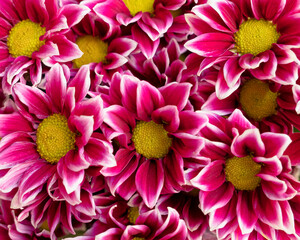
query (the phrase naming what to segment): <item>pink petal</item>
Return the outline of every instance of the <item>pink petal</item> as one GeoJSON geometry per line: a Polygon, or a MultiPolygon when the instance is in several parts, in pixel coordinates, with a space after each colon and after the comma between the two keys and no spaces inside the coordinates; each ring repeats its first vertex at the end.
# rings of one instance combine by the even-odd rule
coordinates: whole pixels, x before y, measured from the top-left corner
{"type": "Polygon", "coordinates": [[[262,189],[265,194],[269,199],[274,200],[287,200],[285,199],[284,198],[284,194],[287,190],[287,186],[285,182],[281,180],[274,176],[260,173],[256,175],[262,179],[261,184],[262,189]]]}
{"type": "Polygon", "coordinates": [[[29,0],[27,1],[26,2],[26,11],[30,20],[34,21],[32,22],[42,23],[43,25],[47,24],[49,20],[49,16],[46,9],[44,2],[45,1],[39,0],[29,0]]]}
{"type": "Polygon", "coordinates": [[[75,96],[76,102],[82,101],[81,100],[85,97],[86,97],[88,91],[90,87],[90,74],[89,67],[86,65],[85,65],[81,67],[75,76],[70,82],[68,85],[68,88],[73,87],[75,88],[75,96]]]}
{"type": "Polygon", "coordinates": [[[217,57],[222,55],[223,54],[233,46],[233,37],[230,35],[223,33],[205,33],[193,39],[186,42],[184,46],[190,51],[204,57],[217,57]]]}
{"type": "Polygon", "coordinates": [[[285,1],[280,0],[276,0],[271,2],[267,0],[253,0],[252,2],[251,0],[251,5],[253,13],[256,19],[260,19],[262,18],[271,21],[276,21],[276,19],[281,13],[284,9],[286,3],[285,2],[285,1]]]}
{"type": "Polygon", "coordinates": [[[77,172],[73,171],[66,166],[64,159],[62,159],[58,162],[57,166],[58,172],[63,181],[63,186],[64,184],[67,193],[69,194],[75,191],[81,184],[83,180],[85,175],[84,170],[81,170],[77,172]]]}
{"type": "Polygon", "coordinates": [[[32,132],[33,130],[32,124],[28,121],[21,115],[17,113],[14,113],[10,114],[0,114],[0,137],[3,137],[11,133],[18,132],[16,131],[28,132],[32,132]]]}
{"type": "Polygon", "coordinates": [[[190,111],[183,111],[179,113],[180,119],[180,125],[178,131],[188,133],[194,135],[198,134],[201,129],[207,124],[207,118],[201,115],[196,112],[190,111]]]}
{"type": "Polygon", "coordinates": [[[173,82],[175,83],[171,83],[161,88],[160,87],[160,91],[163,97],[164,97],[165,103],[167,105],[173,105],[177,106],[179,111],[181,111],[186,105],[190,94],[191,84],[187,83],[177,83],[173,82]]]}
{"type": "Polygon", "coordinates": [[[95,137],[98,135],[94,134],[89,140],[85,147],[84,148],[84,155],[89,161],[92,167],[93,166],[99,166],[112,167],[116,166],[116,161],[113,154],[112,155],[113,149],[113,148],[111,144],[106,141],[102,140],[99,136],[99,138],[95,137]]]}
{"type": "Polygon", "coordinates": [[[202,210],[204,214],[207,214],[216,210],[216,209],[224,207],[231,199],[233,197],[234,191],[234,186],[230,183],[225,182],[221,187],[213,191],[206,192],[202,191],[200,191],[199,196],[201,210],[202,210]]]}
{"type": "Polygon", "coordinates": [[[265,146],[262,140],[261,141],[260,133],[258,129],[247,129],[240,135],[234,138],[233,143],[232,141],[231,149],[232,153],[236,156],[241,157],[248,156],[249,152],[253,153],[254,156],[263,156],[265,153],[265,146]]]}
{"type": "Polygon", "coordinates": [[[285,134],[270,133],[266,132],[266,133],[261,134],[261,138],[265,145],[266,151],[265,157],[271,157],[276,156],[280,158],[291,142],[291,141],[290,137],[285,134]]]}
{"type": "Polygon", "coordinates": [[[17,99],[18,99],[17,104],[18,105],[23,104],[28,108],[28,112],[35,115],[38,119],[43,119],[47,117],[52,114],[52,104],[50,98],[44,92],[37,88],[32,87],[22,84],[18,83],[13,87],[13,92],[17,99]]]}
{"type": "Polygon", "coordinates": [[[77,132],[77,130],[80,134],[80,135],[76,137],[76,145],[79,147],[85,146],[89,140],[93,132],[93,129],[94,121],[92,116],[85,116],[83,115],[79,116],[73,115],[68,119],[68,123],[70,127],[70,128],[73,132],[77,132]]]}
{"type": "Polygon", "coordinates": [[[163,182],[164,176],[162,162],[159,160],[147,160],[140,166],[136,174],[136,186],[137,190],[143,199],[145,203],[149,208],[153,208],[157,201],[160,195],[161,191],[163,187],[164,181],[163,182]]]}
{"type": "Polygon", "coordinates": [[[132,35],[134,40],[139,43],[139,47],[140,47],[142,52],[145,56],[145,57],[149,59],[153,57],[158,47],[160,41],[161,40],[157,39],[154,41],[149,38],[147,34],[142,31],[137,25],[134,25],[132,28],[132,35]]]}
{"type": "Polygon", "coordinates": [[[86,14],[90,12],[90,9],[87,7],[83,5],[75,4],[65,4],[60,10],[60,14],[64,16],[67,20],[68,25],[69,27],[70,28],[78,23],[83,19],[86,14]]]}
{"type": "Polygon", "coordinates": [[[197,176],[190,181],[193,185],[201,190],[206,191],[213,191],[219,188],[225,181],[225,176],[223,171],[224,167],[224,161],[220,160],[216,160],[211,163],[203,168],[197,176]]]}
{"type": "Polygon", "coordinates": [[[137,108],[137,115],[140,119],[145,121],[150,120],[151,115],[154,110],[158,108],[163,106],[164,102],[163,96],[162,95],[159,90],[146,81],[142,81],[138,83],[137,92],[136,104],[137,108]]]}
{"type": "Polygon", "coordinates": [[[59,55],[55,55],[51,57],[54,61],[61,62],[68,62],[81,57],[83,54],[81,50],[79,49],[78,45],[67,39],[67,37],[63,35],[55,35],[48,39],[52,42],[57,45],[57,47],[59,51],[59,55]]]}
{"type": "Polygon", "coordinates": [[[177,107],[173,106],[165,106],[155,110],[152,114],[151,117],[153,120],[154,121],[161,124],[164,124],[164,128],[169,132],[176,132],[179,126],[180,118],[179,120],[179,115],[177,107]]]}
{"type": "Polygon", "coordinates": [[[59,112],[61,111],[64,104],[65,97],[66,93],[67,84],[67,80],[64,74],[63,68],[59,64],[55,64],[46,75],[46,91],[49,96],[52,100],[53,104],[59,112]]]}
{"type": "Polygon", "coordinates": [[[239,223],[239,227],[240,227],[243,234],[247,234],[252,232],[255,226],[257,221],[257,217],[256,214],[253,209],[252,202],[252,193],[250,192],[245,191],[241,191],[239,192],[238,193],[238,200],[236,209],[237,215],[237,219],[239,223]]]}
{"type": "Polygon", "coordinates": [[[183,157],[187,158],[192,157],[198,154],[203,147],[204,145],[204,140],[201,138],[197,136],[192,135],[185,133],[174,133],[170,134],[174,137],[176,138],[174,140],[173,138],[172,148],[173,148],[183,157]]]}

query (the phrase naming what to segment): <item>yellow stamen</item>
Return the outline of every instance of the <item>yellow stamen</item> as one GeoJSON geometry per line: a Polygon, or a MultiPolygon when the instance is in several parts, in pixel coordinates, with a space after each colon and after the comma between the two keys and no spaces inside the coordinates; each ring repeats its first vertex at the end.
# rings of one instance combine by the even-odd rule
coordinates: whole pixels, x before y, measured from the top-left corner
{"type": "Polygon", "coordinates": [[[167,155],[172,144],[172,138],[168,137],[168,132],[164,129],[163,124],[158,124],[152,121],[148,122],[143,121],[139,121],[133,131],[132,141],[133,141],[137,152],[147,158],[161,158],[167,155]]]}
{"type": "Polygon", "coordinates": [[[237,52],[243,55],[249,53],[255,56],[260,53],[265,51],[271,49],[273,43],[276,43],[280,36],[276,29],[276,25],[271,22],[262,19],[258,20],[254,19],[250,19],[243,22],[240,26],[239,30],[235,34],[234,39],[235,37],[236,48],[237,52]]]}
{"type": "Polygon", "coordinates": [[[108,44],[104,42],[98,37],[94,37],[91,35],[86,35],[77,38],[76,43],[80,49],[83,53],[83,54],[80,58],[73,60],[74,66],[75,68],[79,68],[83,65],[91,63],[94,63],[105,62],[108,49],[108,44]]]}
{"type": "Polygon", "coordinates": [[[254,79],[252,79],[245,82],[241,88],[240,95],[240,101],[242,108],[245,112],[247,116],[257,121],[261,121],[263,118],[271,116],[277,113],[277,109],[276,111],[277,105],[277,99],[278,93],[271,91],[267,82],[254,79]]]}
{"type": "Polygon", "coordinates": [[[139,208],[137,207],[130,207],[128,210],[128,212],[127,217],[129,221],[131,224],[135,224],[137,217],[138,219],[139,213],[139,208]]]}
{"type": "Polygon", "coordinates": [[[226,160],[225,169],[225,173],[227,181],[231,182],[237,190],[254,190],[260,184],[261,180],[261,178],[256,176],[261,170],[261,165],[258,163],[254,162],[251,156],[248,156],[244,157],[233,157],[226,160]]]}
{"type": "Polygon", "coordinates": [[[46,31],[46,28],[41,26],[40,24],[30,21],[32,20],[27,19],[19,22],[10,30],[7,40],[7,44],[9,51],[10,54],[14,57],[24,56],[31,57],[33,52],[37,51],[45,44],[45,40],[41,41],[40,37],[44,35],[46,31]]]}
{"type": "Polygon", "coordinates": [[[123,0],[123,1],[129,10],[132,16],[134,16],[139,12],[147,12],[152,13],[154,12],[153,3],[154,5],[154,0],[123,0]]]}
{"type": "Polygon", "coordinates": [[[56,163],[70,151],[70,150],[75,149],[75,138],[76,134],[69,129],[66,117],[60,114],[53,114],[47,118],[42,121],[39,125],[37,130],[36,137],[37,150],[42,158],[52,164],[56,163]]]}

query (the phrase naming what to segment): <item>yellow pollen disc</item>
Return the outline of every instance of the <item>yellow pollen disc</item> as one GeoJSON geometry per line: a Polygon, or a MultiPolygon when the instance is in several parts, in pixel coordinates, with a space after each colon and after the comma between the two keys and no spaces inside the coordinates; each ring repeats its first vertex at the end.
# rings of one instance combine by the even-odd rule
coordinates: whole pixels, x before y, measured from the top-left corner
{"type": "Polygon", "coordinates": [[[75,138],[76,134],[69,129],[66,117],[60,114],[53,114],[47,118],[42,121],[39,125],[37,130],[36,137],[37,150],[42,158],[51,163],[56,163],[70,151],[70,150],[75,149],[75,138]]]}
{"type": "Polygon", "coordinates": [[[137,207],[130,207],[128,210],[128,212],[127,217],[129,221],[131,224],[135,224],[137,217],[138,219],[139,213],[139,208],[137,207]]]}
{"type": "Polygon", "coordinates": [[[281,34],[276,31],[276,25],[271,22],[262,19],[258,20],[254,19],[250,19],[243,22],[240,26],[238,32],[236,32],[234,36],[236,45],[236,51],[242,55],[249,53],[255,56],[260,53],[265,51],[271,49],[273,43],[276,43],[281,34]]]}
{"type": "Polygon", "coordinates": [[[47,29],[43,27],[42,28],[40,24],[30,21],[32,20],[27,19],[19,22],[10,30],[7,40],[7,44],[9,51],[10,54],[14,57],[24,56],[31,57],[33,52],[37,51],[45,44],[45,40],[41,41],[40,37],[44,35],[47,29]]]}
{"type": "Polygon", "coordinates": [[[91,35],[86,35],[77,38],[76,43],[80,49],[83,53],[83,54],[80,58],[73,60],[74,66],[75,68],[79,68],[83,65],[91,63],[95,63],[104,62],[106,59],[106,57],[108,49],[108,44],[104,42],[98,37],[94,37],[91,35]]]}
{"type": "Polygon", "coordinates": [[[240,103],[247,116],[257,121],[261,121],[263,118],[271,116],[276,114],[277,103],[277,99],[278,93],[271,91],[267,82],[256,79],[252,79],[245,82],[241,88],[240,95],[240,103]]]}
{"type": "Polygon", "coordinates": [[[123,1],[129,10],[132,16],[134,16],[139,12],[147,12],[152,13],[154,12],[153,3],[154,5],[154,0],[123,0],[123,1]]]}
{"type": "Polygon", "coordinates": [[[163,124],[158,124],[152,121],[148,122],[143,121],[139,121],[133,131],[132,141],[133,141],[137,152],[147,158],[161,158],[167,155],[172,144],[172,139],[168,136],[168,132],[164,129],[163,124]]]}
{"type": "Polygon", "coordinates": [[[225,173],[227,181],[231,182],[237,190],[253,190],[260,184],[261,180],[261,178],[256,176],[261,170],[261,165],[253,161],[252,157],[251,156],[247,156],[245,157],[240,157],[242,158],[236,157],[230,158],[226,160],[225,169],[225,173]]]}

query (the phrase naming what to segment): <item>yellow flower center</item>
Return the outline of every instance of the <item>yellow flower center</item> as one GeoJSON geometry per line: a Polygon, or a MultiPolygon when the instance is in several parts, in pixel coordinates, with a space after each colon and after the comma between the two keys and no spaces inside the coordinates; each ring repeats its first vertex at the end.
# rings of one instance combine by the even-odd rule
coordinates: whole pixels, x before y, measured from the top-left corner
{"type": "Polygon", "coordinates": [[[41,26],[40,24],[30,21],[32,20],[27,19],[19,22],[10,30],[7,40],[7,44],[9,51],[10,54],[14,57],[24,56],[31,57],[33,52],[37,51],[45,44],[45,40],[41,41],[40,37],[44,35],[46,31],[46,28],[41,26]]]}
{"type": "Polygon", "coordinates": [[[60,114],[53,114],[47,118],[42,121],[39,125],[37,130],[36,137],[37,150],[42,158],[51,163],[56,163],[70,151],[70,150],[75,149],[75,138],[76,134],[69,129],[66,117],[60,114]]]}
{"type": "Polygon", "coordinates": [[[129,221],[131,224],[135,224],[137,217],[138,219],[139,213],[139,208],[137,207],[130,207],[128,210],[128,212],[127,217],[129,221]]]}
{"type": "Polygon", "coordinates": [[[261,121],[263,118],[271,116],[276,114],[277,103],[277,99],[278,93],[271,91],[267,82],[256,79],[252,79],[245,82],[241,88],[240,95],[240,101],[242,108],[245,112],[247,116],[257,121],[261,121]]]}
{"type": "Polygon", "coordinates": [[[83,65],[91,63],[95,63],[104,62],[106,59],[106,57],[108,49],[108,44],[104,42],[98,37],[94,37],[91,35],[86,35],[77,38],[76,43],[80,49],[83,53],[83,54],[80,58],[73,60],[74,66],[75,68],[79,68],[83,65]]]}
{"type": "Polygon", "coordinates": [[[154,12],[153,3],[154,5],[154,0],[123,0],[123,1],[129,10],[132,16],[134,16],[139,12],[147,12],[152,13],[154,12]]]}
{"type": "Polygon", "coordinates": [[[261,165],[253,161],[252,157],[251,156],[247,156],[245,157],[233,157],[226,160],[225,168],[225,172],[226,178],[228,181],[232,183],[237,190],[253,190],[260,184],[261,180],[261,178],[256,176],[261,170],[261,165]]]}
{"type": "Polygon", "coordinates": [[[132,141],[133,141],[137,152],[147,158],[161,158],[165,156],[169,151],[169,149],[172,144],[172,139],[168,136],[168,132],[164,129],[163,124],[158,124],[152,121],[148,122],[143,121],[139,121],[133,131],[132,141]]]}
{"type": "Polygon", "coordinates": [[[271,49],[273,43],[276,43],[281,34],[276,31],[276,25],[271,22],[262,19],[258,20],[254,19],[250,19],[243,22],[240,26],[239,30],[235,34],[234,39],[235,37],[236,48],[238,53],[242,55],[249,53],[255,56],[260,53],[265,51],[271,49]]]}

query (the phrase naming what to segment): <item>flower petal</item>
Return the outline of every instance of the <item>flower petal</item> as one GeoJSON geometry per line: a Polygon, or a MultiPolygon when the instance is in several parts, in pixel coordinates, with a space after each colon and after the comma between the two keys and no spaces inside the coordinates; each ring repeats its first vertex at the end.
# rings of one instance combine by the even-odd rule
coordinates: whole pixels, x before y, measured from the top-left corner
{"type": "Polygon", "coordinates": [[[164,182],[164,176],[162,162],[159,160],[151,160],[149,159],[143,163],[142,164],[139,168],[136,174],[136,186],[137,190],[143,199],[145,203],[149,208],[153,208],[155,205],[160,195],[164,182]]]}

